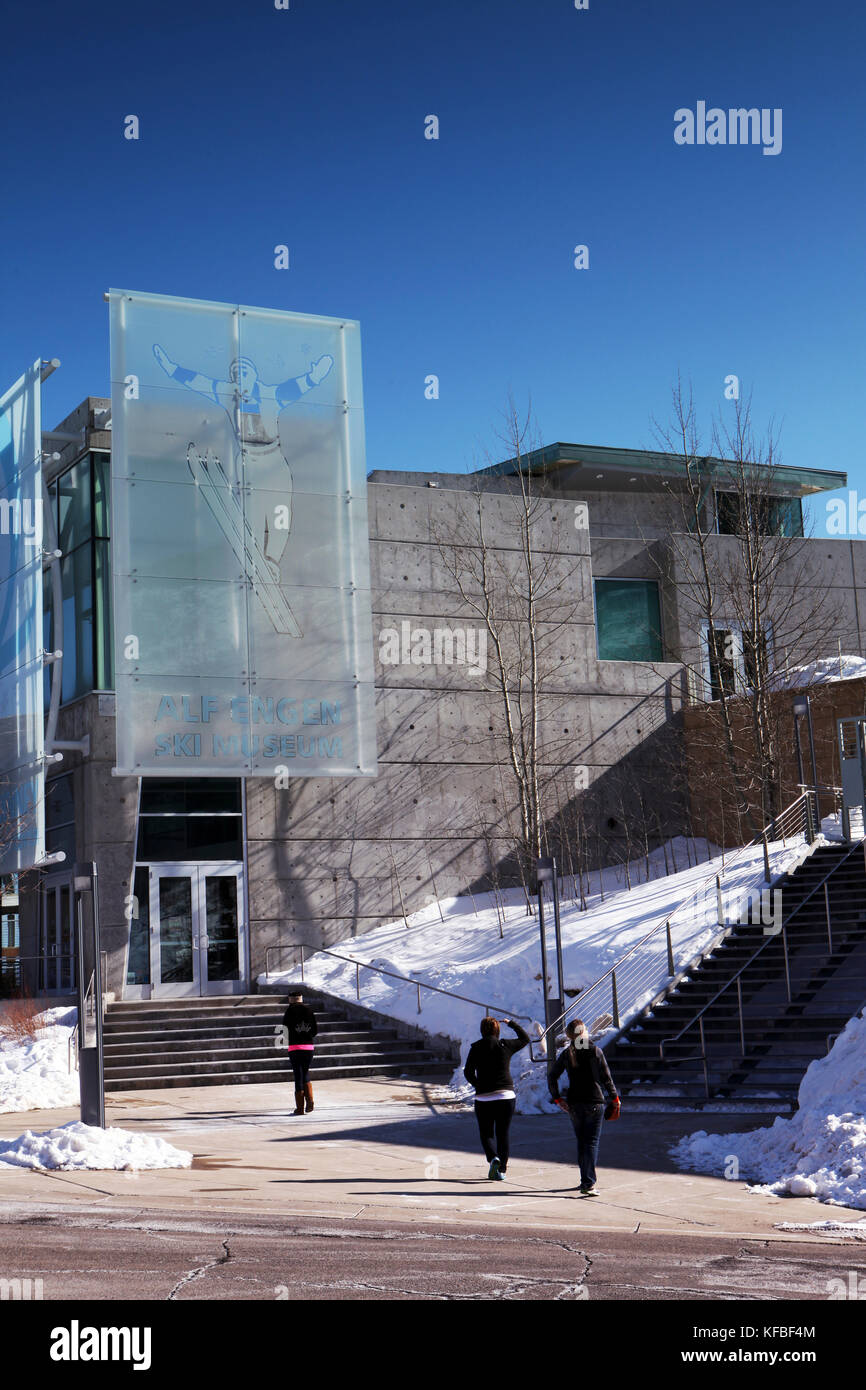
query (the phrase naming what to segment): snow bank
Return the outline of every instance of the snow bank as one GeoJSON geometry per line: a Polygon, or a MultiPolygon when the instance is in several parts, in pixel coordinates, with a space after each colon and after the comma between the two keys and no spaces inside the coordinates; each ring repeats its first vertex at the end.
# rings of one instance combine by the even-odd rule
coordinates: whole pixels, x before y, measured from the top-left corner
{"type": "MultiPolygon", "coordinates": [[[[422,989],[420,1014],[416,986],[360,969],[360,1002],[366,1007],[461,1042],[461,1065],[454,1077],[456,1095],[470,1097],[461,1073],[470,1042],[477,1038],[479,1020],[488,1009],[501,1020],[514,1016],[530,1034],[543,1014],[538,920],[528,914],[521,889],[435,902],[408,917],[408,927],[402,918],[335,946],[333,950],[351,959],[345,962],[323,952],[308,957],[304,970],[305,982],[348,1001],[355,1001],[355,960],[480,1001],[473,1004],[422,989]]],[[[719,934],[714,874],[724,872],[722,853],[700,841],[701,862],[696,864],[695,842],[679,837],[649,854],[649,876],[643,859],[630,864],[631,889],[627,889],[623,865],[593,872],[584,886],[586,910],[582,910],[569,875],[563,879],[561,911],[564,981],[568,1003],[595,982],[694,891],[697,896],[691,909],[673,917],[671,927],[677,961],[691,959],[719,934]]],[[[660,991],[669,980],[662,932],[633,957],[625,980],[619,980],[619,1007],[623,1024],[660,991]],[[629,979],[638,979],[640,987],[629,990],[629,979]]],[[[726,910],[733,921],[745,896],[764,885],[763,850],[758,847],[740,853],[734,865],[730,853],[722,881],[726,910]]],[[[531,1064],[526,1051],[517,1055],[512,1068],[521,1113],[550,1110],[543,1063],[531,1064]]],[[[802,840],[770,845],[771,873],[776,876],[793,867],[808,852],[802,840]]],[[[296,969],[259,977],[259,984],[297,982],[300,972],[296,969]]],[[[590,1001],[588,1023],[610,1006],[609,992],[590,1001]]],[[[552,944],[552,909],[548,926],[552,944]]]]}
{"type": "Polygon", "coordinates": [[[75,1106],[81,1102],[77,1070],[69,1071],[69,1042],[77,1017],[77,1009],[60,1007],[47,1010],[37,1016],[41,1034],[34,1041],[18,1042],[0,1038],[0,1113],[19,1112],[75,1106]]]}
{"type": "Polygon", "coordinates": [[[701,1130],[683,1139],[669,1151],[682,1168],[721,1176],[730,1171],[730,1159],[738,1159],[741,1176],[757,1185],[750,1190],[777,1195],[813,1196],[828,1204],[866,1209],[866,1012],[850,1021],[827,1057],[811,1063],[800,1086],[798,1111],[789,1118],[778,1117],[772,1127],[739,1134],[713,1135],[701,1130]]]}
{"type": "Polygon", "coordinates": [[[5,1166],[69,1171],[81,1169],[107,1169],[134,1170],[191,1167],[192,1154],[175,1148],[158,1137],[134,1133],[118,1128],[99,1129],[78,1121],[41,1133],[26,1131],[24,1135],[10,1141],[0,1141],[0,1167],[5,1166]]]}

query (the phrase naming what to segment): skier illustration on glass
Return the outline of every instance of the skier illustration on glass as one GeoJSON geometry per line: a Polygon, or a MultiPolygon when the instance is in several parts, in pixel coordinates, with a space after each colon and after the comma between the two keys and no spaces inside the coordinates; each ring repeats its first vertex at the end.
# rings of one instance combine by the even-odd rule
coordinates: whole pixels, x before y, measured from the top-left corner
{"type": "Polygon", "coordinates": [[[298,638],[304,635],[280,587],[280,563],[288,541],[292,515],[292,472],[280,444],[279,419],[282,410],[319,385],[333,368],[333,358],[326,354],[314,361],[306,373],[274,385],[261,381],[255,364],[245,356],[232,361],[228,380],[219,380],[175,363],[158,343],[153,345],[154,356],[168,376],[223,408],[230,417],[236,441],[235,478],[229,476],[221,460],[209,450],[202,456],[192,441],[187,450],[189,470],[245,572],[252,578],[254,588],[276,631],[298,638]],[[269,493],[255,487],[249,496],[246,515],[237,492],[243,468],[252,464],[261,477],[268,477],[268,466],[279,460],[282,466],[276,470],[284,500],[274,509],[272,499],[277,484],[269,482],[269,493]]]}

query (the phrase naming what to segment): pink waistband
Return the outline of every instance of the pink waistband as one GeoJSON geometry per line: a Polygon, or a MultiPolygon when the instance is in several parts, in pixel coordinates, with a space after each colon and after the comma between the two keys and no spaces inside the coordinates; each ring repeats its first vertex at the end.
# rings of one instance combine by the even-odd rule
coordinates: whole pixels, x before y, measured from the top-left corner
{"type": "Polygon", "coordinates": [[[314,1045],[312,1044],[289,1044],[288,1051],[299,1050],[303,1050],[314,1051],[314,1045]]]}

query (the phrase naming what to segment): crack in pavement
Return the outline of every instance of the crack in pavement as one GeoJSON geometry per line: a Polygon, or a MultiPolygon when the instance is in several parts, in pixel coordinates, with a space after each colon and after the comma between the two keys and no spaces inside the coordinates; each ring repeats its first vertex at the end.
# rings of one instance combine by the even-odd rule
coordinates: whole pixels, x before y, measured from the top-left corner
{"type": "Polygon", "coordinates": [[[228,1237],[221,1242],[225,1253],[221,1256],[210,1261],[204,1265],[192,1270],[177,1283],[168,1295],[167,1301],[175,1301],[179,1290],[188,1284],[202,1277],[212,1269],[229,1262],[232,1258],[229,1246],[228,1237]]]}

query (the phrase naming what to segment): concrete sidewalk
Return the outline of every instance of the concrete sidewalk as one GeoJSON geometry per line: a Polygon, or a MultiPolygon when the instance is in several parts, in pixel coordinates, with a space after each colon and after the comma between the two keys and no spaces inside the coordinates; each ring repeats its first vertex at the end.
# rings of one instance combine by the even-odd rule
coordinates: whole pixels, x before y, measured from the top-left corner
{"type": "MultiPolygon", "coordinates": [[[[782,1221],[857,1220],[862,1214],[815,1201],[752,1195],[743,1183],[679,1172],[666,1151],[682,1135],[701,1128],[729,1133],[772,1123],[772,1115],[627,1114],[603,1130],[597,1198],[580,1197],[572,1131],[566,1116],[515,1116],[512,1132],[512,1156],[506,1183],[489,1183],[471,1108],[450,1102],[443,1087],[422,1081],[383,1079],[325,1083],[316,1088],[316,1110],[310,1116],[292,1117],[292,1088],[278,1084],[139,1091],[107,1097],[108,1124],[160,1136],[194,1155],[192,1170],[52,1173],[0,1168],[0,1197],[6,1205],[81,1204],[97,1207],[207,1212],[380,1221],[511,1224],[566,1230],[652,1233],[826,1242],[819,1233],[785,1233],[775,1228],[782,1221]]],[[[76,1109],[0,1115],[0,1140],[78,1120],[76,1109]]]]}

